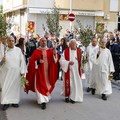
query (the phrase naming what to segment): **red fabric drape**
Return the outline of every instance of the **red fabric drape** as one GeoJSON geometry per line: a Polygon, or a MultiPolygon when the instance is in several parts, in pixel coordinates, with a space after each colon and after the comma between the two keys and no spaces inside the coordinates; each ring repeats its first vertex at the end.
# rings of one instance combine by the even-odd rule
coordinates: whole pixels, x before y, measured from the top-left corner
{"type": "Polygon", "coordinates": [[[48,89],[45,78],[44,67],[44,63],[41,63],[39,64],[37,69],[35,69],[35,62],[40,60],[42,55],[42,51],[39,49],[37,49],[32,55],[29,62],[28,68],[28,72],[26,76],[26,80],[27,79],[29,83],[27,87],[26,85],[26,91],[28,94],[29,89],[30,90],[34,92],[35,92],[35,85],[38,91],[39,92],[44,95],[47,96],[49,92],[50,94],[54,88],[55,83],[58,77],[57,75],[58,73],[57,74],[58,70],[58,60],[56,64],[54,61],[53,56],[53,51],[50,49],[47,50],[47,54],[48,66],[48,70],[49,82],[51,86],[51,87],[52,88],[48,89]],[[35,78],[36,80],[36,86],[35,83],[35,78]]]}
{"type": "MultiPolygon", "coordinates": [[[[64,78],[65,82],[65,96],[68,97],[69,97],[70,93],[70,70],[68,67],[68,70],[65,74],[64,78]]],[[[78,66],[78,70],[81,77],[82,74],[80,69],[81,67],[81,57],[82,51],[79,49],[76,50],[77,54],[78,66]]],[[[70,61],[70,51],[68,47],[64,52],[65,58],[67,61],[70,61]]]]}

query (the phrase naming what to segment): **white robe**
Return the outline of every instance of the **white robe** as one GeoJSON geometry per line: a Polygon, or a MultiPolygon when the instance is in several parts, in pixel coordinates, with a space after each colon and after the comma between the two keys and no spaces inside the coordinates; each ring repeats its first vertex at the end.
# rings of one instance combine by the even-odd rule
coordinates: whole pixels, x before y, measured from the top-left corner
{"type": "Polygon", "coordinates": [[[0,45],[0,63],[1,61],[4,56],[4,46],[1,42],[0,45]]]}
{"type": "Polygon", "coordinates": [[[93,57],[91,57],[92,62],[94,63],[93,65],[92,74],[92,78],[94,82],[93,83],[91,87],[93,87],[91,88],[95,87],[97,91],[101,94],[106,94],[108,95],[112,93],[111,81],[107,79],[109,78],[108,77],[110,73],[110,72],[114,72],[114,67],[112,58],[110,50],[106,48],[104,49],[100,48],[100,52],[101,52],[98,58],[98,60],[94,53],[93,57]]]}
{"type": "MultiPolygon", "coordinates": [[[[50,94],[49,96],[46,96],[42,94],[37,89],[35,85],[35,91],[37,96],[37,102],[38,102],[38,104],[42,104],[42,103],[48,103],[51,98],[50,94]]],[[[36,82],[36,81],[35,81],[36,82]]],[[[35,84],[36,84],[36,83],[35,84]]]]}
{"type": "MultiPolygon", "coordinates": [[[[5,48],[3,47],[5,47],[1,42],[0,44],[0,61],[1,63],[3,56],[4,58],[4,52],[5,48]]],[[[1,83],[2,81],[0,79],[0,89],[1,87],[1,83]]],[[[1,75],[1,71],[2,67],[0,67],[0,73],[1,75]]],[[[1,66],[1,65],[0,64],[0,66],[1,66]]]]}
{"type": "Polygon", "coordinates": [[[20,100],[20,86],[21,86],[20,82],[21,74],[23,74],[27,72],[26,63],[25,65],[25,60],[21,51],[20,48],[16,47],[15,47],[11,49],[8,48],[6,51],[6,61],[2,66],[0,78],[1,81],[2,79],[2,87],[1,100],[1,104],[12,104],[10,103],[18,104],[20,100]]]}
{"type": "MultiPolygon", "coordinates": [[[[74,101],[79,102],[83,102],[83,90],[82,81],[79,74],[78,67],[78,62],[76,58],[77,58],[77,54],[75,53],[78,53],[74,50],[70,50],[70,61],[72,61],[74,62],[74,65],[71,65],[70,68],[70,97],[69,95],[70,99],[72,99],[74,101]]],[[[69,61],[65,60],[64,53],[63,54],[61,57],[60,62],[61,67],[63,71],[63,77],[65,73],[66,72],[67,72],[69,65],[68,66],[69,62],[69,61]]],[[[64,84],[62,93],[64,96],[65,92],[64,94],[65,91],[64,88],[65,90],[65,86],[64,84]]],[[[63,81],[64,83],[64,78],[63,81]]]]}
{"type": "Polygon", "coordinates": [[[92,72],[91,74],[92,70],[93,64],[90,59],[93,52],[94,52],[95,55],[98,48],[98,45],[94,46],[93,46],[90,44],[87,48],[86,53],[88,56],[87,69],[85,72],[85,76],[86,80],[85,79],[86,83],[86,87],[89,87],[90,89],[91,83],[91,76],[92,72]]]}

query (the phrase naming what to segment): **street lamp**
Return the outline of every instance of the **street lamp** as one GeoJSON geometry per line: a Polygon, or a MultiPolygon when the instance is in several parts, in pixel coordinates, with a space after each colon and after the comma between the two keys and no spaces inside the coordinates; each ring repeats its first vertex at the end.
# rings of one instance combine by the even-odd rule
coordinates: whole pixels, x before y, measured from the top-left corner
{"type": "MultiPolygon", "coordinates": [[[[72,13],[72,0],[70,0],[70,13],[72,13]]],[[[72,22],[70,20],[70,32],[72,32],[72,22]]]]}

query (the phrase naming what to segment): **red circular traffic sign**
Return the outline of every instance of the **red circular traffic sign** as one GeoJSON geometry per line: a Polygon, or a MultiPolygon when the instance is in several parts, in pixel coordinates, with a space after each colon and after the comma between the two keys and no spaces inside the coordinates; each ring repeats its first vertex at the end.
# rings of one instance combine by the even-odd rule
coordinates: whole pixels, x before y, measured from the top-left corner
{"type": "Polygon", "coordinates": [[[75,19],[75,15],[72,13],[70,13],[68,17],[70,21],[74,21],[75,19]]]}

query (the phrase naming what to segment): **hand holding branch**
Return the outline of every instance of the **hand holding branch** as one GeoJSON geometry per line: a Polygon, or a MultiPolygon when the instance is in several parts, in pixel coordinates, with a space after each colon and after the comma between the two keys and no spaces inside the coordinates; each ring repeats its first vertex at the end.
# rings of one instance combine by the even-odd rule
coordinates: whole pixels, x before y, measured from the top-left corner
{"type": "Polygon", "coordinates": [[[74,65],[74,63],[75,62],[71,61],[70,60],[69,65],[74,65]]]}
{"type": "Polygon", "coordinates": [[[6,57],[5,56],[3,57],[1,62],[4,63],[6,62],[6,57]]]}

